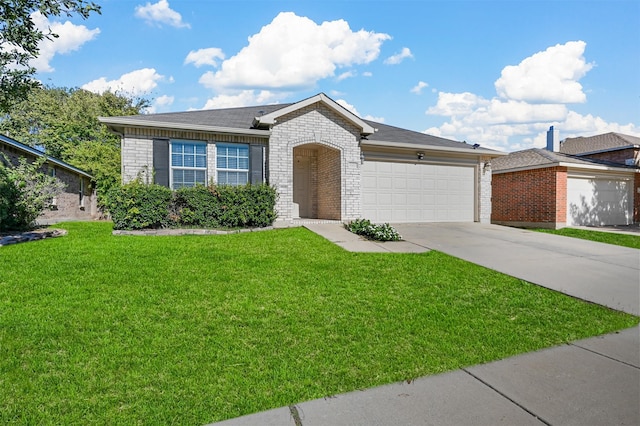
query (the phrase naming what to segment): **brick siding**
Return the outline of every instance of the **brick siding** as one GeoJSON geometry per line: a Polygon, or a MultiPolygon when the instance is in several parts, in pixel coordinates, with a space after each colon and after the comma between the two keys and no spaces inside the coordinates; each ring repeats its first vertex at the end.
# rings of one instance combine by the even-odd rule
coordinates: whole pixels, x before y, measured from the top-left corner
{"type": "Polygon", "coordinates": [[[557,228],[565,226],[566,220],[567,188],[567,167],[552,167],[506,173],[494,174],[492,181],[493,201],[491,219],[493,223],[521,226],[535,226],[557,228]]]}
{"type": "Polygon", "coordinates": [[[293,190],[293,149],[299,146],[312,144],[318,151],[318,188],[327,187],[321,190],[326,192],[318,196],[318,216],[327,215],[336,219],[347,220],[358,218],[361,214],[361,202],[360,185],[361,175],[360,166],[359,129],[354,125],[325,105],[318,102],[279,118],[278,123],[274,126],[269,144],[269,181],[276,189],[279,195],[276,207],[279,220],[287,221],[292,219],[293,190]],[[337,170],[341,173],[334,173],[329,181],[322,180],[320,172],[327,176],[326,170],[337,170]],[[340,204],[338,216],[338,194],[335,188],[339,185],[340,204]]]}
{"type": "Polygon", "coordinates": [[[626,159],[633,159],[636,166],[640,166],[640,149],[628,148],[626,149],[616,150],[612,151],[590,154],[583,157],[585,157],[600,160],[604,160],[626,165],[626,159]]]}

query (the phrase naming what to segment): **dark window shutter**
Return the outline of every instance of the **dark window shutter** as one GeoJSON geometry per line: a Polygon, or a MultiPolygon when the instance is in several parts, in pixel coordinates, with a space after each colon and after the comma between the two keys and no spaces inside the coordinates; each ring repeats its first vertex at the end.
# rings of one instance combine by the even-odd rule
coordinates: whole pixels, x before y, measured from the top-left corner
{"type": "Polygon", "coordinates": [[[169,139],[153,139],[153,159],[154,183],[163,186],[169,187],[169,169],[170,165],[169,160],[169,139]]]}
{"type": "Polygon", "coordinates": [[[261,184],[264,182],[263,157],[263,145],[250,145],[250,182],[252,185],[261,184]]]}

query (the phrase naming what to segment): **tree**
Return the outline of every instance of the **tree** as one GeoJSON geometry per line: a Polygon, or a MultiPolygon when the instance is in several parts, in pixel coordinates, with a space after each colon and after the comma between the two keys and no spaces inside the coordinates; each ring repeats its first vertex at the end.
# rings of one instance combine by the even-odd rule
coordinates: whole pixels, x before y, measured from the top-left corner
{"type": "Polygon", "coordinates": [[[24,230],[32,227],[38,216],[51,205],[52,199],[61,194],[64,189],[64,184],[59,180],[42,172],[42,167],[47,160],[44,156],[31,163],[22,156],[17,165],[12,165],[8,158],[2,154],[0,158],[0,231],[15,230],[24,230]]]}
{"type": "Polygon", "coordinates": [[[44,87],[34,89],[26,99],[13,105],[5,115],[0,117],[0,132],[30,146],[42,149],[49,155],[63,160],[92,174],[98,191],[98,199],[100,204],[110,187],[120,183],[120,138],[108,130],[106,126],[96,119],[100,116],[123,116],[140,114],[150,104],[147,100],[108,92],[98,94],[81,89],[44,87]]]}
{"type": "Polygon", "coordinates": [[[37,71],[29,62],[39,56],[39,44],[42,40],[56,38],[57,34],[50,31],[44,32],[36,27],[32,17],[32,13],[39,12],[45,17],[65,15],[69,16],[78,15],[85,19],[93,12],[100,13],[100,7],[95,3],[84,0],[0,0],[0,112],[7,112],[15,102],[25,99],[30,91],[40,86],[40,83],[31,78],[37,71]]]}

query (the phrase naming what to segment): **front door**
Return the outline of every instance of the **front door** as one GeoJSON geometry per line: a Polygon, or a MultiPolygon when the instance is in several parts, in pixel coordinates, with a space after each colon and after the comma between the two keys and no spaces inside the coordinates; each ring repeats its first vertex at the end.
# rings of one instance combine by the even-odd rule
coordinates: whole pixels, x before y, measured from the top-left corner
{"type": "Polygon", "coordinates": [[[310,157],[304,156],[296,156],[294,160],[293,175],[293,202],[298,205],[299,213],[299,217],[304,218],[308,218],[312,215],[311,200],[311,166],[310,157]]]}

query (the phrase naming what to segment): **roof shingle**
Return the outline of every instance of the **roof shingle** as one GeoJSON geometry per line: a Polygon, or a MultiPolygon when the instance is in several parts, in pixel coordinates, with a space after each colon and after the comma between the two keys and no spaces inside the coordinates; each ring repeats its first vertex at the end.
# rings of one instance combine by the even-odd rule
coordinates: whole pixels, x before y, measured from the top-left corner
{"type": "Polygon", "coordinates": [[[640,146],[640,137],[631,136],[613,132],[587,137],[566,138],[560,145],[560,152],[573,155],[580,155],[584,154],[610,150],[626,148],[632,146],[640,146]]]}

